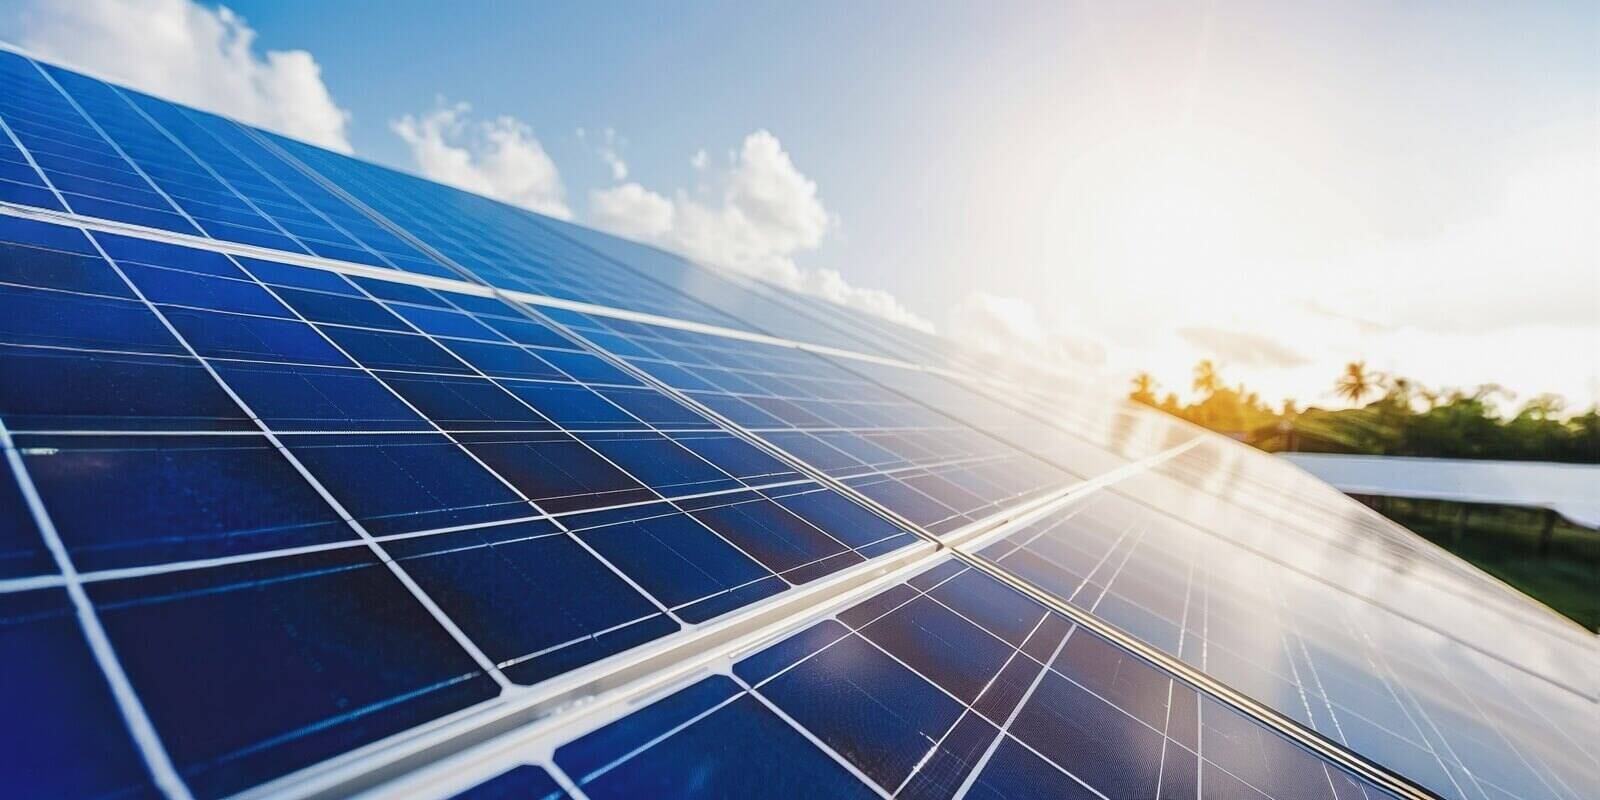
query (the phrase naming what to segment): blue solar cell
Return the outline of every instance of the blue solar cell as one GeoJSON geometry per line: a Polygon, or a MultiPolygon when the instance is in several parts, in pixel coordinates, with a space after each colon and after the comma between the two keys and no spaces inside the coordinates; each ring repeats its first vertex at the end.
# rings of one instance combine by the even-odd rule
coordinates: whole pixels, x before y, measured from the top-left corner
{"type": "Polygon", "coordinates": [[[62,540],[79,570],[96,570],[208,558],[352,539],[353,533],[263,436],[61,436],[17,435],[15,441],[62,540]]]}
{"type": "Polygon", "coordinates": [[[565,376],[551,366],[539,356],[524,348],[477,341],[455,340],[444,340],[446,347],[481,373],[494,377],[555,380],[566,380],[565,376]]]}
{"type": "Polygon", "coordinates": [[[914,537],[889,521],[868,511],[863,507],[847,500],[834,491],[808,491],[775,496],[776,502],[794,514],[821,529],[829,532],[845,544],[854,547],[863,547],[901,536],[908,542],[914,537]]]}
{"type": "Polygon", "coordinates": [[[781,426],[782,422],[776,418],[736,397],[719,395],[703,395],[696,398],[701,404],[735,424],[750,429],[763,429],[781,426]]]}
{"type": "Polygon", "coordinates": [[[587,433],[582,435],[581,440],[607,459],[663,495],[670,496],[727,490],[739,487],[740,483],[666,437],[657,434],[636,432],[620,433],[587,433]]]}
{"type": "Polygon", "coordinates": [[[77,352],[0,345],[0,416],[11,430],[255,430],[255,426],[196,359],[183,357],[77,352]]]}
{"type": "Polygon", "coordinates": [[[676,631],[680,626],[570,537],[548,522],[540,521],[389,542],[386,549],[457,624],[514,681],[530,684],[676,631]]]}
{"type": "Polygon", "coordinates": [[[713,428],[713,423],[675,400],[658,391],[650,389],[602,388],[597,389],[601,394],[639,419],[654,426],[662,428],[713,428]]]}
{"type": "Polygon", "coordinates": [[[323,332],[361,365],[371,369],[407,370],[461,374],[470,374],[471,370],[460,361],[429,339],[420,335],[331,326],[319,326],[323,332]]]}
{"type": "Polygon", "coordinates": [[[105,349],[151,353],[182,354],[184,350],[148,308],[139,302],[0,285],[0,307],[6,311],[0,318],[0,341],[19,344],[105,349]]]}
{"type": "Polygon", "coordinates": [[[88,590],[128,676],[181,776],[197,795],[208,798],[226,795],[495,696],[498,688],[385,566],[363,546],[314,554],[93,584],[88,590]]]}
{"type": "Polygon", "coordinates": [[[533,407],[543,416],[568,429],[638,428],[640,422],[586,387],[576,385],[507,380],[502,383],[505,388],[533,407]]]}
{"type": "Polygon", "coordinates": [[[56,565],[37,529],[9,465],[5,464],[0,470],[0,578],[15,578],[56,572],[56,565]]]}
{"type": "Polygon", "coordinates": [[[740,660],[733,665],[733,672],[742,680],[752,686],[761,686],[769,680],[829,646],[841,641],[850,635],[850,630],[833,620],[822,621],[740,660]]]}
{"type": "Polygon", "coordinates": [[[1066,800],[1097,800],[1101,797],[1058,767],[1044,760],[1008,737],[1003,739],[975,781],[967,796],[984,800],[1011,800],[1015,798],[1036,797],[1062,798],[1066,800]]]}
{"type": "MultiPolygon", "coordinates": [[[[1028,694],[1044,667],[1041,663],[1033,658],[1012,658],[993,678],[990,684],[982,692],[972,706],[974,711],[996,724],[1004,724],[1010,720],[1013,713],[1028,694]]],[[[1051,637],[1051,651],[1060,643],[1060,637],[1051,637]]]]}
{"type": "Polygon", "coordinates": [[[531,323],[539,327],[546,327],[539,323],[534,323],[512,302],[491,296],[484,296],[440,289],[432,293],[437,300],[446,302],[436,302],[431,304],[444,307],[447,303],[466,313],[478,316],[497,317],[506,320],[531,323]]]}
{"type": "Polygon", "coordinates": [[[1109,796],[1154,797],[1159,776],[1162,738],[1159,732],[1143,725],[1135,718],[1056,673],[1046,672],[1009,728],[1018,739],[1109,796]]]}
{"type": "Polygon", "coordinates": [[[381,383],[364,371],[352,368],[338,368],[266,363],[219,362],[214,366],[222,379],[250,408],[256,416],[276,431],[350,430],[369,431],[432,430],[432,426],[381,383]]]}
{"type": "Polygon", "coordinates": [[[127,298],[134,297],[123,281],[101,258],[34,247],[0,243],[0,283],[11,283],[40,288],[54,289],[127,298]]]}
{"type": "Polygon", "coordinates": [[[330,493],[368,531],[378,535],[520,518],[534,514],[533,509],[446,437],[433,434],[332,435],[283,435],[282,441],[330,493]]]}
{"type": "Polygon", "coordinates": [[[550,423],[515,397],[491,381],[480,378],[384,372],[377,375],[426,417],[445,430],[523,430],[552,428],[550,423]]]}
{"type": "Polygon", "coordinates": [[[122,271],[151,303],[189,306],[218,311],[288,318],[292,316],[288,310],[259,285],[253,282],[205,276],[176,270],[141,266],[131,263],[122,265],[122,271]]]}
{"type": "Polygon", "coordinates": [[[457,436],[467,448],[547,512],[557,513],[653,500],[657,497],[638,482],[568,435],[562,433],[472,434],[457,436]]]}
{"type": "Polygon", "coordinates": [[[381,305],[372,301],[356,297],[290,289],[280,289],[276,293],[297,312],[309,321],[331,323],[410,332],[409,328],[381,305]]]}
{"type": "Polygon", "coordinates": [[[92,256],[97,254],[83,232],[75,228],[11,216],[0,216],[0,241],[47,249],[92,256]]]}
{"type": "Polygon", "coordinates": [[[375,298],[422,305],[445,306],[438,294],[427,288],[362,277],[351,277],[351,281],[375,298]]]}
{"type": "Polygon", "coordinates": [[[241,278],[246,277],[229,257],[219,253],[138,238],[95,232],[94,238],[110,257],[120,263],[135,263],[157,266],[222,277],[241,278]]]}
{"type": "Polygon", "coordinates": [[[358,295],[357,291],[341,275],[327,271],[268,261],[241,257],[237,260],[258,279],[268,284],[352,295],[358,295]]]}
{"type": "Polygon", "coordinates": [[[800,474],[791,467],[741,439],[721,431],[715,432],[678,434],[670,438],[734,477],[750,482],[767,483],[798,478],[800,474]]]}
{"type": "Polygon", "coordinates": [[[763,438],[773,445],[830,475],[837,476],[860,473],[864,471],[862,462],[828,445],[809,434],[798,432],[763,432],[763,438]]]}
{"type": "Polygon", "coordinates": [[[931,528],[941,522],[952,518],[952,510],[905,484],[881,477],[863,477],[844,480],[846,484],[863,495],[893,510],[910,521],[931,528]]]}
{"type": "Polygon", "coordinates": [[[893,611],[861,629],[861,634],[964,702],[969,704],[976,700],[992,676],[1009,660],[1013,649],[1004,642],[964,619],[946,607],[926,598],[919,598],[893,611]]]}
{"type": "Polygon", "coordinates": [[[524,764],[516,767],[455,795],[451,800],[563,800],[569,796],[544,770],[534,766],[524,764]]]}
{"type": "Polygon", "coordinates": [[[968,775],[984,755],[996,735],[995,727],[977,715],[970,712],[962,716],[896,796],[910,800],[947,800],[956,796],[968,775]]]}
{"type": "Polygon", "coordinates": [[[485,316],[479,320],[512,341],[524,345],[546,347],[573,347],[572,342],[548,327],[526,319],[513,319],[494,316],[485,316]]]}
{"type": "Polygon", "coordinates": [[[6,757],[0,759],[0,785],[16,797],[103,797],[148,798],[159,797],[115,703],[109,687],[82,634],[73,605],[64,589],[42,590],[0,594],[0,650],[15,656],[0,662],[0,717],[7,721],[0,728],[0,745],[6,757]]]}
{"type": "Polygon", "coordinates": [[[451,311],[397,304],[390,306],[393,310],[423,332],[431,335],[495,341],[502,341],[503,337],[466,315],[451,311]]]}
{"type": "Polygon", "coordinates": [[[655,738],[687,723],[738,696],[741,688],[725,677],[711,677],[697,682],[648,705],[616,724],[608,725],[560,748],[556,760],[563,770],[581,784],[592,780],[615,765],[616,760],[641,749],[655,738]]]}
{"type": "Polygon", "coordinates": [[[628,386],[640,385],[640,381],[599,358],[588,354],[551,349],[540,351],[540,355],[560,370],[574,379],[586,383],[598,383],[628,386]]]}
{"type": "Polygon", "coordinates": [[[792,582],[799,583],[861,560],[836,540],[770,501],[750,492],[714,498],[716,505],[695,510],[693,515],[776,573],[783,574],[796,570],[796,575],[786,575],[792,582]],[[820,573],[815,569],[827,559],[842,556],[840,562],[827,562],[828,569],[820,573]]]}
{"type": "Polygon", "coordinates": [[[737,691],[726,677],[712,677],[678,694],[694,693],[695,706],[679,710],[672,718],[627,719],[612,725],[630,741],[646,741],[671,731],[672,724],[687,711],[691,723],[641,753],[615,745],[620,737],[608,728],[560,748],[555,761],[571,774],[583,775],[578,784],[591,799],[680,796],[794,798],[868,798],[876,795],[756,700],[746,694],[717,707],[716,695],[699,688],[709,683],[717,693],[737,691]],[[591,762],[607,765],[587,773],[577,766],[591,762]]]}
{"type": "Polygon", "coordinates": [[[598,521],[593,528],[583,515],[564,520],[576,535],[669,608],[676,608],[719,595],[738,592],[735,597],[725,597],[722,603],[701,606],[697,612],[680,610],[679,615],[693,622],[711,617],[730,603],[742,605],[786,588],[772,573],[701,524],[664,504],[652,504],[628,509],[631,519],[598,521]]]}
{"type": "Polygon", "coordinates": [[[199,355],[210,358],[240,359],[334,366],[350,366],[351,362],[333,347],[310,326],[296,320],[237,315],[189,308],[164,308],[162,314],[199,355]]]}
{"type": "Polygon", "coordinates": [[[1043,610],[1035,603],[1014,592],[996,591],[994,581],[974,570],[966,570],[942,582],[929,592],[933,597],[1013,645],[1020,646],[1026,641],[1044,615],[1043,610]]]}
{"type": "Polygon", "coordinates": [[[1063,647],[1053,666],[1060,671],[1074,676],[1079,684],[1155,729],[1164,728],[1168,717],[1167,693],[1171,683],[1165,676],[1150,669],[1130,654],[1097,637],[1073,636],[1063,647]]]}
{"type": "Polygon", "coordinates": [[[927,752],[929,743],[939,741],[961,715],[961,705],[895,660],[855,636],[846,637],[759,687],[759,691],[881,786],[898,787],[927,752]]]}

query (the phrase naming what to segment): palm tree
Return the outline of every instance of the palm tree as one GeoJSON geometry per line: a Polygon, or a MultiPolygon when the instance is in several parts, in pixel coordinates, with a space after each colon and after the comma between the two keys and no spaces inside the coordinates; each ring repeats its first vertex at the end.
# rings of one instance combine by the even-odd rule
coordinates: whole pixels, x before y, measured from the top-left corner
{"type": "Polygon", "coordinates": [[[1197,363],[1194,369],[1194,376],[1192,384],[1193,389],[1208,396],[1215,394],[1222,384],[1213,360],[1205,359],[1197,363]]]}
{"type": "Polygon", "coordinates": [[[1358,404],[1362,398],[1374,390],[1377,386],[1372,376],[1367,372],[1364,361],[1349,363],[1336,383],[1336,391],[1338,395],[1347,399],[1353,404],[1358,404]]]}
{"type": "Polygon", "coordinates": [[[1157,383],[1151,374],[1147,372],[1139,372],[1133,379],[1134,391],[1130,397],[1136,401],[1152,405],[1156,404],[1154,393],[1157,383]]]}

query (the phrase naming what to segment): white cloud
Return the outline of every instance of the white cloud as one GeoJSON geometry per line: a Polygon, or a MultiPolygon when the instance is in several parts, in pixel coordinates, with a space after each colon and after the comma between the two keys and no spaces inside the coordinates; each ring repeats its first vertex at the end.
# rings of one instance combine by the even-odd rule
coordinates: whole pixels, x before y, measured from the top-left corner
{"type": "Polygon", "coordinates": [[[647,189],[637,183],[631,182],[611,188],[590,191],[590,216],[594,224],[623,236],[645,240],[656,239],[670,232],[674,223],[675,207],[671,200],[647,189]]]}
{"type": "Polygon", "coordinates": [[[1106,350],[1100,343],[1084,338],[1059,334],[1057,330],[1067,326],[1049,324],[1033,304],[1021,298],[1002,296],[974,290],[950,309],[947,330],[953,340],[979,350],[1066,367],[1068,363],[1099,365],[1106,361],[1106,350]]]}
{"type": "Polygon", "coordinates": [[[391,123],[391,129],[406,142],[419,169],[425,177],[558,218],[570,219],[572,214],[565,202],[565,191],[557,168],[527,124],[506,115],[487,121],[469,121],[469,104],[440,105],[437,109],[417,116],[407,115],[391,123]]]}
{"type": "Polygon", "coordinates": [[[245,20],[226,7],[208,8],[188,0],[39,0],[21,16],[20,37],[23,46],[45,59],[88,70],[143,91],[222,114],[341,152],[352,152],[346,131],[349,113],[336,104],[322,79],[320,66],[309,52],[302,50],[269,50],[259,55],[255,50],[256,33],[245,20]]]}
{"type": "MultiPolygon", "coordinates": [[[[909,310],[888,292],[851,286],[838,271],[801,268],[794,259],[798,254],[816,249],[838,223],[820,199],[816,183],[799,171],[777,137],[762,129],[747,136],[724,173],[713,176],[717,190],[712,201],[695,197],[681,191],[672,199],[632,182],[590,194],[590,214],[593,224],[620,234],[652,242],[707,263],[750,273],[797,291],[804,292],[924,330],[932,330],[932,324],[909,310]]],[[[701,149],[689,161],[699,172],[709,168],[709,157],[701,149]]]]}

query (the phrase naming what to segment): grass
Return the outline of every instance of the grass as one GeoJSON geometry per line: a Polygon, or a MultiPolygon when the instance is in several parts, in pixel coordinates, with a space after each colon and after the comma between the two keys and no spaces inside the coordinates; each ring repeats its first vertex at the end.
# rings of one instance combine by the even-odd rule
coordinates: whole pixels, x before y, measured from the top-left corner
{"type": "Polygon", "coordinates": [[[1545,522],[1544,512],[1493,506],[1472,505],[1466,526],[1457,533],[1459,504],[1391,499],[1380,510],[1387,516],[1591,630],[1600,630],[1600,533],[1559,520],[1554,527],[1548,554],[1539,554],[1538,540],[1545,522]]]}

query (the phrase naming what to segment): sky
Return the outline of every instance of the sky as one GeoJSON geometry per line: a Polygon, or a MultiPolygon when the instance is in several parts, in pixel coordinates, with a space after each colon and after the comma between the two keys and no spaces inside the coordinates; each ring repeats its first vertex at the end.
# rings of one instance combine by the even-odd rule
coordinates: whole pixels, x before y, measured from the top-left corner
{"type": "Polygon", "coordinates": [[[1214,358],[1225,378],[1271,398],[1334,406],[1333,382],[1348,360],[1441,388],[1500,383],[1522,400],[1554,391],[1575,410],[1600,400],[1600,8],[1591,3],[1193,2],[906,3],[494,4],[355,3],[233,2],[224,7],[192,0],[0,0],[0,36],[51,59],[352,154],[771,279],[974,344],[1101,372],[1117,381],[1144,369],[1184,397],[1195,360],[1214,358]]]}

